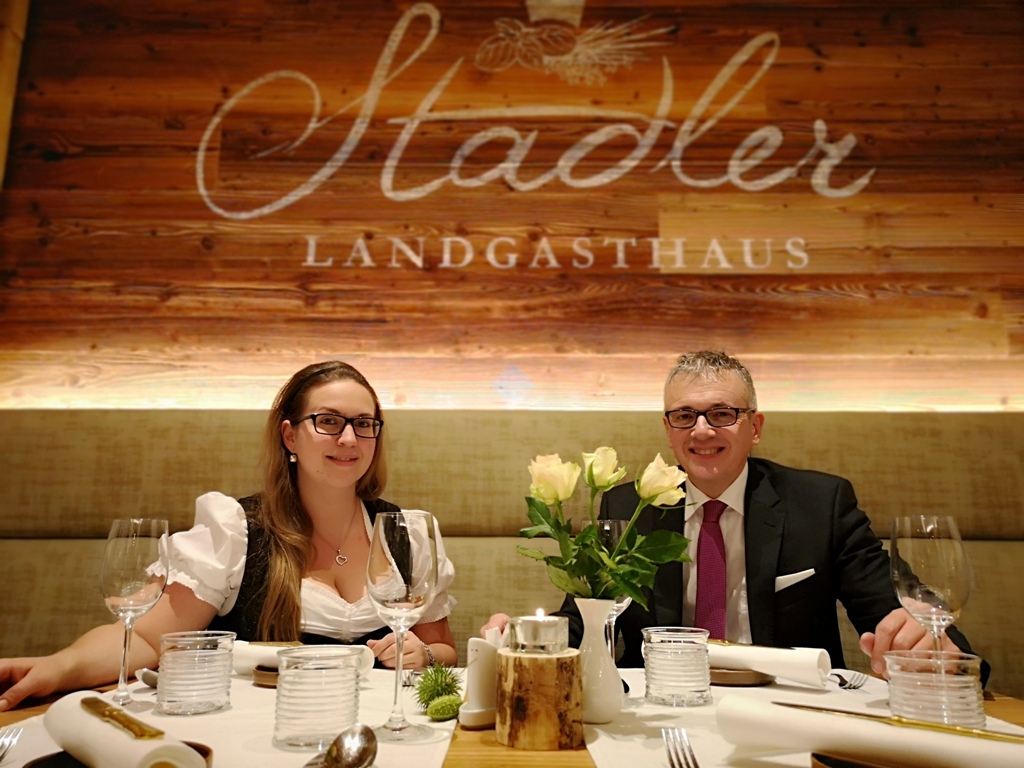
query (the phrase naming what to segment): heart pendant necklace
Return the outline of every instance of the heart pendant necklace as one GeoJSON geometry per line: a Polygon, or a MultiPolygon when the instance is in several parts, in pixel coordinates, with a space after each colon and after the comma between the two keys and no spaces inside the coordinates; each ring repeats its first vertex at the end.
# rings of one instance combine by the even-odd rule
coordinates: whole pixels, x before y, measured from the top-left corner
{"type": "MultiPolygon", "coordinates": [[[[348,538],[352,530],[356,518],[362,516],[362,510],[360,509],[352,516],[348,527],[341,541],[344,543],[348,538]]],[[[334,561],[339,566],[343,566],[350,560],[347,556],[343,554],[341,548],[335,548],[336,554],[334,561]]],[[[326,542],[327,541],[323,535],[318,532],[316,533],[326,542]]]]}

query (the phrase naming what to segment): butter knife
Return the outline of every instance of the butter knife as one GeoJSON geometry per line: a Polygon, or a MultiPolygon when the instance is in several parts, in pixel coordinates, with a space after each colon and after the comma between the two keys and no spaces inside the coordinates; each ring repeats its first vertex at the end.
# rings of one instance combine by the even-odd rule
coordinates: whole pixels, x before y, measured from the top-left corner
{"type": "Polygon", "coordinates": [[[813,712],[828,714],[833,714],[855,718],[870,720],[893,726],[929,730],[939,732],[1018,744],[1024,744],[1024,736],[1013,735],[990,730],[949,725],[894,716],[858,712],[786,702],[773,701],[772,704],[813,712]]]}
{"type": "Polygon", "coordinates": [[[81,704],[84,709],[94,715],[123,729],[129,733],[136,739],[157,739],[163,737],[164,732],[149,725],[129,715],[123,710],[98,697],[90,697],[82,699],[81,704]]]}

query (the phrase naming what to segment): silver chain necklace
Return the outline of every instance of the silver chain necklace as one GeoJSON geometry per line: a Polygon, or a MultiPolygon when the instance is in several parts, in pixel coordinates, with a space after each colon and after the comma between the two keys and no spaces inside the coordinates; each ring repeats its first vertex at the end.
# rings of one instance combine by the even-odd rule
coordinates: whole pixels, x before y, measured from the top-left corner
{"type": "MultiPolygon", "coordinates": [[[[349,561],[349,557],[342,554],[342,550],[339,548],[335,548],[336,554],[334,560],[338,566],[343,566],[349,561]]],[[[356,517],[362,517],[362,511],[360,508],[353,516],[345,533],[341,541],[344,542],[348,537],[353,527],[356,517]]],[[[321,534],[318,531],[317,533],[326,544],[328,540],[321,534]]]]}

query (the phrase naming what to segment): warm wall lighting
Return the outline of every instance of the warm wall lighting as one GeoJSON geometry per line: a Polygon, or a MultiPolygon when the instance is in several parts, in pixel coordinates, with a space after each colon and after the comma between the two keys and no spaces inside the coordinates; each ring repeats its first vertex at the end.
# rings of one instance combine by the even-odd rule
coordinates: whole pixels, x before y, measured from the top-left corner
{"type": "MultiPolygon", "coordinates": [[[[268,408],[280,386],[299,368],[318,359],[345,358],[368,377],[388,409],[428,410],[631,411],[660,412],[663,381],[675,358],[663,355],[565,356],[461,359],[343,355],[335,351],[314,358],[283,353],[170,358],[141,353],[95,358],[88,353],[45,356],[11,353],[0,357],[0,409],[94,408],[101,409],[197,409],[260,410],[268,408]]],[[[808,356],[784,358],[743,354],[741,349],[734,352],[753,372],[762,411],[994,412],[1024,410],[1024,377],[1008,361],[983,358],[953,367],[943,359],[913,358],[885,360],[874,358],[808,356]]]]}

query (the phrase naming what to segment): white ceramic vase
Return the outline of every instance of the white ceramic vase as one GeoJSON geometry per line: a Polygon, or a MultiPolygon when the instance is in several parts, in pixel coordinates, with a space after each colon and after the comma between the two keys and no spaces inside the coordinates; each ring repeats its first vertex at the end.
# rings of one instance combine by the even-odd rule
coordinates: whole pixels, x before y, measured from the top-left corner
{"type": "Polygon", "coordinates": [[[610,722],[621,710],[624,695],[621,677],[609,652],[604,633],[605,623],[614,605],[614,600],[579,598],[575,599],[584,623],[584,633],[580,647],[582,679],[583,722],[597,724],[610,722]]]}

